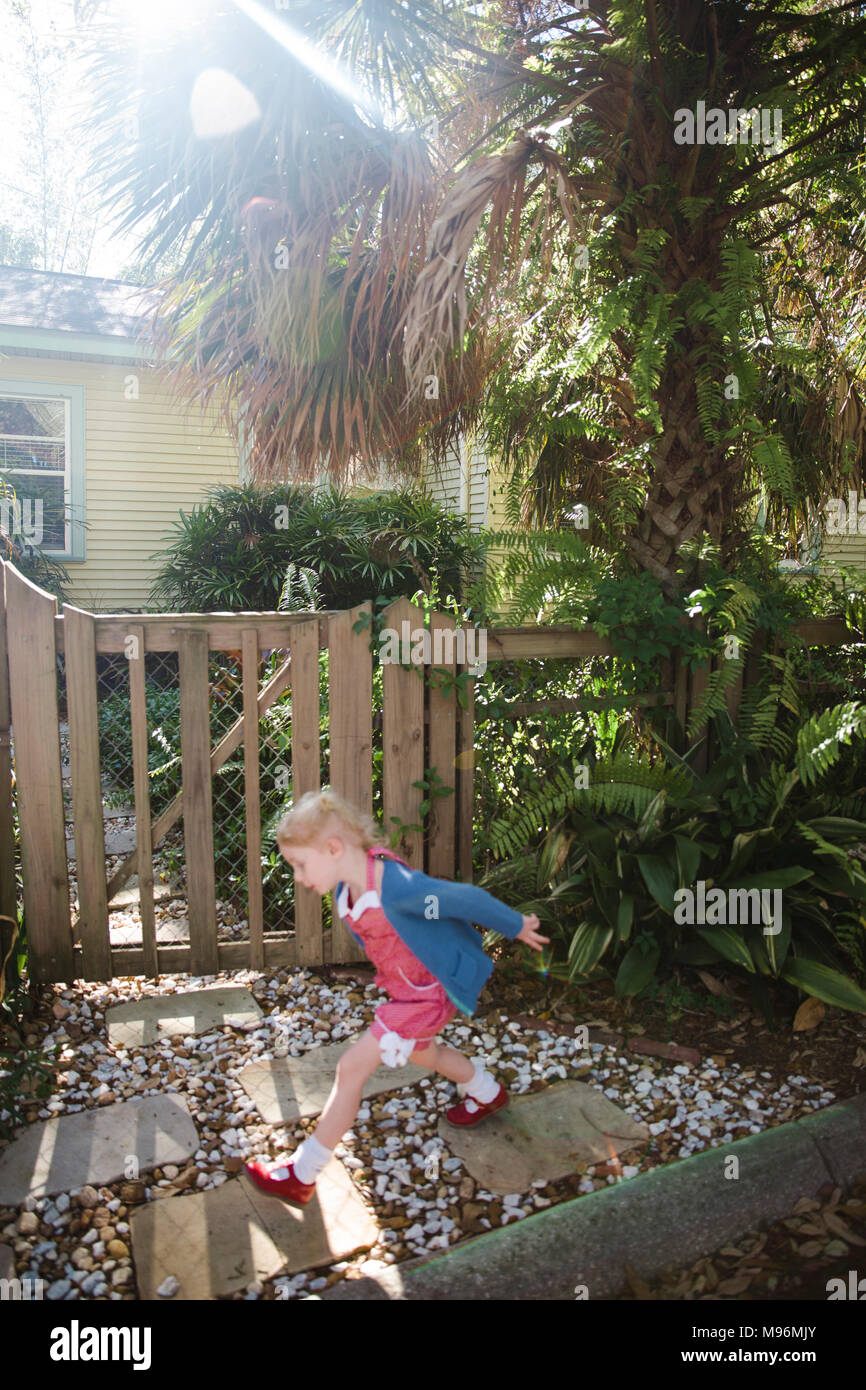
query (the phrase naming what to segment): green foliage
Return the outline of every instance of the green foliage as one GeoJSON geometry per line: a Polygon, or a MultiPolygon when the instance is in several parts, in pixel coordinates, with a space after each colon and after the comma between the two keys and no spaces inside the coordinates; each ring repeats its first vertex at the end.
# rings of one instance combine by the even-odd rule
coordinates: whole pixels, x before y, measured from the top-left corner
{"type": "Polygon", "coordinates": [[[287,483],[265,487],[220,487],[212,489],[206,501],[179,515],[173,540],[158,557],[162,562],[150,597],[169,611],[210,611],[219,610],[288,611],[292,606],[346,609],[383,594],[389,599],[414,595],[419,588],[459,597],[483,546],[464,520],[448,514],[423,495],[397,491],[354,496],[330,487],[316,491],[287,483]]]}
{"type": "Polygon", "coordinates": [[[500,815],[487,843],[504,861],[480,880],[493,891],[511,896],[520,912],[536,912],[555,939],[551,973],[558,978],[614,978],[618,996],[640,993],[655,979],[665,979],[675,965],[709,965],[723,960],[744,970],[752,982],[756,1007],[767,1008],[766,982],[776,978],[839,1007],[866,1012],[866,875],[861,848],[866,842],[866,786],[862,786],[863,752],[856,749],[861,786],[854,794],[838,790],[837,765],[843,744],[866,736],[866,708],[848,702],[808,720],[788,706],[784,682],[780,680],[757,701],[745,703],[738,728],[722,713],[711,721],[719,745],[708,773],[699,775],[661,739],[650,754],[635,747],[625,729],[616,736],[612,753],[597,760],[589,771],[589,787],[574,786],[578,763],[559,768],[549,782],[500,815]],[[682,889],[693,889],[700,880],[710,888],[782,890],[782,918],[768,934],[760,923],[689,924],[682,913],[682,889]]]}
{"type": "Polygon", "coordinates": [[[59,1051],[59,1044],[55,1043],[47,1049],[32,1048],[22,1049],[0,1049],[0,1138],[8,1140],[14,1136],[15,1131],[25,1125],[26,1117],[22,1102],[23,1096],[33,1096],[43,1100],[52,1093],[56,1074],[56,1057],[59,1051]]]}

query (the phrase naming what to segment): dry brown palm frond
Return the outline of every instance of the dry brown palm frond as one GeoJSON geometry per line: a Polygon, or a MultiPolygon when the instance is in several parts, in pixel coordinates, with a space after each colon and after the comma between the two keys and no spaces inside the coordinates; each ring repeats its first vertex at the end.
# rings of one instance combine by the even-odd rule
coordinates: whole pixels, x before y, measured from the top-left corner
{"type": "Polygon", "coordinates": [[[550,215],[557,202],[573,230],[579,209],[577,190],[569,178],[562,158],[551,147],[521,131],[502,154],[477,160],[465,169],[446,195],[430,232],[427,263],[418,276],[406,316],[404,357],[410,396],[420,392],[425,379],[439,374],[443,358],[465,333],[469,314],[466,287],[466,265],[487,208],[491,208],[486,237],[487,269],[473,313],[481,312],[495,282],[499,293],[505,293],[519,271],[528,246],[544,218],[543,244],[549,244],[551,232],[550,215]],[[522,247],[518,246],[523,206],[528,195],[546,177],[547,188],[522,247]],[[537,162],[541,163],[541,177],[528,190],[526,184],[528,170],[537,162]]]}

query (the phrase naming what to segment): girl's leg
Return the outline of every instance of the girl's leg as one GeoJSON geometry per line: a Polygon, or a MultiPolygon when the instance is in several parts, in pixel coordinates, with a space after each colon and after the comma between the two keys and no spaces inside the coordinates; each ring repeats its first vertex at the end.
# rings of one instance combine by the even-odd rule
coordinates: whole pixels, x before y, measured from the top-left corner
{"type": "Polygon", "coordinates": [[[368,1030],[361,1039],[350,1047],[338,1060],[333,1087],[314,1133],[316,1139],[324,1148],[332,1150],[351,1126],[360,1107],[362,1091],[365,1081],[377,1068],[382,1061],[378,1040],[368,1030]]]}
{"type": "Polygon", "coordinates": [[[462,1053],[442,1043],[435,1041],[421,1045],[410,1055],[410,1061],[437,1071],[451,1080],[464,1085],[471,1081],[475,1073],[475,1065],[462,1053]]]}

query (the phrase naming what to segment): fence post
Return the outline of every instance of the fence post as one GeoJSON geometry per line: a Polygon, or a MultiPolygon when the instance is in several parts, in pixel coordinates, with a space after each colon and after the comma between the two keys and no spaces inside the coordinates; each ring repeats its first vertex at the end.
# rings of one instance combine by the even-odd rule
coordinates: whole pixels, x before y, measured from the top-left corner
{"type": "Polygon", "coordinates": [[[210,734],[209,724],[208,633],[206,629],[179,628],[179,657],[184,846],[186,859],[191,973],[196,974],[214,974],[218,971],[210,734]]]}
{"type": "MultiPolygon", "coordinates": [[[[697,667],[690,675],[687,720],[703,699],[709,678],[710,665],[697,667]]],[[[709,760],[709,725],[705,724],[704,742],[691,760],[691,765],[695,772],[702,774],[707,771],[709,760]]],[[[696,620],[696,625],[701,632],[706,632],[706,620],[702,617],[696,620]]],[[[694,739],[686,737],[687,748],[691,748],[702,738],[700,734],[694,739]]]]}
{"type": "Polygon", "coordinates": [[[259,651],[258,632],[256,628],[243,628],[242,633],[242,668],[245,801],[247,876],[247,910],[250,950],[250,968],[263,970],[265,965],[263,934],[263,893],[261,859],[261,817],[259,749],[258,680],[259,651]]]}
{"type": "MultiPolygon", "coordinates": [[[[292,792],[294,801],[307,792],[320,790],[319,677],[319,623],[315,620],[293,626],[291,637],[291,728],[292,792]]],[[[299,884],[296,878],[294,885],[296,958],[298,965],[324,964],[324,947],[322,931],[322,900],[319,894],[299,884]]]]}
{"type": "MultiPolygon", "coordinates": [[[[407,671],[393,658],[383,663],[383,827],[388,836],[392,833],[392,816],[406,825],[419,824],[421,789],[412,785],[424,777],[424,701],[425,685],[423,660],[407,671]]],[[[383,627],[396,634],[400,661],[404,655],[410,660],[414,632],[424,631],[424,612],[402,596],[383,611],[383,627]]],[[[423,832],[407,829],[402,833],[399,849],[413,868],[423,869],[423,832]]],[[[382,658],[389,654],[382,647],[382,658]]]]}
{"type": "MultiPolygon", "coordinates": [[[[437,772],[444,786],[451,786],[451,796],[434,798],[430,807],[427,873],[435,877],[454,878],[456,862],[456,845],[455,836],[457,791],[456,752],[456,696],[453,688],[447,693],[427,685],[429,719],[428,732],[428,766],[437,772]]],[[[447,670],[453,678],[456,668],[456,622],[450,615],[432,612],[430,626],[434,668],[447,670]],[[448,653],[448,660],[437,660],[436,632],[444,634],[439,640],[448,653]]]]}
{"type": "MultiPolygon", "coordinates": [[[[462,881],[471,884],[473,873],[474,756],[474,680],[465,684],[466,708],[460,707],[458,717],[458,752],[455,760],[458,771],[457,780],[457,824],[458,830],[457,865],[462,881]]],[[[459,669],[467,673],[469,666],[464,663],[459,669]]]]}
{"type": "MultiPolygon", "coordinates": [[[[12,793],[11,741],[10,734],[11,720],[6,628],[5,585],[6,566],[4,562],[0,567],[0,917],[10,917],[13,924],[17,923],[17,904],[12,793]]],[[[0,927],[0,943],[4,942],[14,927],[7,923],[0,927]]],[[[4,949],[0,954],[0,961],[5,953],[4,949]]]]}
{"type": "MultiPolygon", "coordinates": [[[[367,603],[329,618],[328,630],[329,650],[330,782],[333,789],[369,815],[372,808],[372,663],[369,625],[355,634],[354,625],[365,613],[372,620],[372,605],[367,603]]],[[[350,935],[339,916],[333,900],[332,907],[331,963],[367,960],[366,955],[350,935]]]]}
{"type": "Polygon", "coordinates": [[[5,567],[6,583],[7,636],[14,753],[24,887],[24,906],[31,982],[40,984],[52,981],[72,982],[74,973],[60,751],[55,634],[56,598],[36,586],[7,563],[5,567]]]}
{"type": "Polygon", "coordinates": [[[78,933],[82,949],[82,978],[89,980],[109,980],[113,975],[109,937],[106,886],[104,828],[100,771],[94,617],[90,614],[71,605],[63,605],[64,641],[73,816],[79,908],[78,933]]]}
{"type": "Polygon", "coordinates": [[[153,860],[153,844],[149,782],[148,737],[146,693],[146,638],[144,624],[130,623],[127,635],[134,642],[128,659],[129,675],[131,736],[135,811],[137,870],[144,970],[153,979],[159,974],[155,918],[153,860]]]}

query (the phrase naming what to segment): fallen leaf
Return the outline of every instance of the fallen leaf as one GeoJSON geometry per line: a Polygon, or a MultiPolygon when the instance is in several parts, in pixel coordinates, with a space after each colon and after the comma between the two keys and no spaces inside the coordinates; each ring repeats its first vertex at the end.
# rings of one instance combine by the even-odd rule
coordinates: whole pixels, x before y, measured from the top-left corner
{"type": "Polygon", "coordinates": [[[839,1215],[834,1212],[828,1212],[823,1215],[824,1224],[831,1233],[838,1236],[851,1243],[860,1246],[866,1245],[866,1241],[853,1233],[839,1215]]]}
{"type": "Polygon", "coordinates": [[[826,1011],[824,1003],[819,999],[810,996],[798,1009],[793,1024],[793,1032],[810,1030],[816,1027],[823,1021],[826,1011]]]}
{"type": "Polygon", "coordinates": [[[821,1254],[824,1248],[824,1242],[817,1240],[812,1240],[804,1243],[796,1248],[796,1252],[800,1257],[807,1258],[812,1258],[821,1254]]]}
{"type": "Polygon", "coordinates": [[[747,1276],[738,1275],[736,1277],[725,1280],[717,1285],[716,1292],[720,1294],[729,1294],[733,1295],[745,1291],[749,1286],[752,1280],[747,1276]]]}
{"type": "Polygon", "coordinates": [[[645,1301],[654,1301],[654,1296],[647,1284],[628,1262],[625,1262],[624,1269],[628,1283],[635,1297],[640,1300],[645,1301]]]}
{"type": "Polygon", "coordinates": [[[730,993],[722,983],[714,976],[708,972],[699,969],[696,973],[709,992],[715,996],[724,995],[731,997],[730,993]]]}

